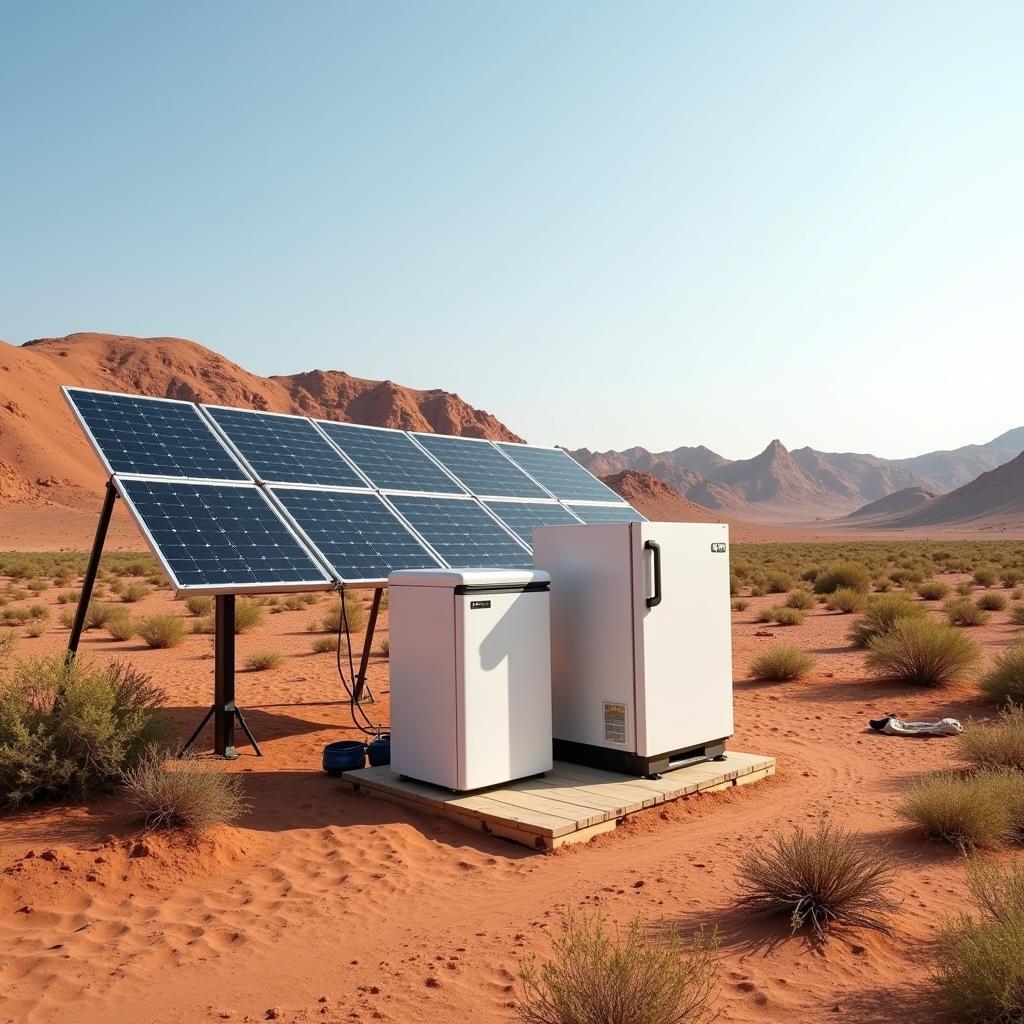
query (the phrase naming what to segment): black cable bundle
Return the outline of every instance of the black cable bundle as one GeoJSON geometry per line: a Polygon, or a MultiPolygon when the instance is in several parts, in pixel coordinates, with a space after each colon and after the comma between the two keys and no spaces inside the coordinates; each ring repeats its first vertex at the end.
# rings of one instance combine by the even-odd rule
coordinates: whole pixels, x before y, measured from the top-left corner
{"type": "Polygon", "coordinates": [[[339,588],[340,611],[336,653],[336,660],[339,677],[349,698],[349,706],[353,724],[365,735],[377,738],[387,731],[387,727],[375,726],[355,697],[355,670],[352,652],[350,631],[347,614],[344,585],[339,588]],[[349,667],[349,678],[353,681],[351,686],[346,678],[342,663],[342,639],[344,635],[349,667]]]}

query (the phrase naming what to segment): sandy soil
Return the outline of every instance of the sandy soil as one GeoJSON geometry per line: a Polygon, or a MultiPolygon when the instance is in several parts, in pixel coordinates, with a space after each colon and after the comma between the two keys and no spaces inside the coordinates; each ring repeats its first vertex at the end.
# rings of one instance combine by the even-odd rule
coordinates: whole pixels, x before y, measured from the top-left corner
{"type": "MultiPolygon", "coordinates": [[[[320,749],[329,741],[353,735],[330,655],[312,655],[306,623],[329,608],[327,595],[307,610],[268,615],[259,631],[239,637],[239,664],[252,649],[275,646],[289,657],[277,671],[238,674],[238,697],[266,755],[256,759],[247,748],[229,770],[245,773],[253,810],[239,827],[218,829],[197,844],[141,832],[113,796],[86,808],[47,807],[0,818],[0,1021],[22,1024],[184,1023],[209,1020],[510,1022],[519,963],[530,953],[544,954],[565,910],[598,908],[619,923],[639,914],[652,926],[717,924],[722,942],[720,1011],[722,1021],[886,1021],[931,1022],[936,1015],[926,982],[937,918],[964,906],[964,868],[961,858],[912,836],[897,819],[893,808],[912,777],[952,763],[952,741],[892,739],[867,732],[866,719],[891,711],[914,717],[989,715],[968,684],[923,694],[866,679],[861,656],[844,642],[851,618],[815,609],[801,627],[767,629],[752,622],[757,609],[778,599],[760,598],[735,616],[736,748],[778,757],[778,777],[731,793],[702,796],[630,819],[613,834],[547,856],[351,792],[319,771],[320,749]],[[825,817],[890,844],[899,862],[897,929],[892,937],[852,932],[817,951],[788,936],[786,925],[754,925],[732,912],[736,857],[742,849],[793,823],[812,824],[825,817]],[[764,631],[815,652],[817,665],[808,682],[760,685],[746,680],[746,665],[772,640],[764,631]]],[[[82,653],[97,659],[130,658],[167,688],[175,725],[186,732],[209,703],[212,689],[212,638],[192,635],[178,650],[154,651],[87,632],[82,653]]],[[[999,612],[988,626],[973,631],[989,658],[1017,632],[999,612]]],[[[44,637],[19,640],[20,654],[57,652],[67,640],[55,611],[44,637]]],[[[369,682],[379,698],[371,714],[387,717],[387,659],[374,655],[369,682]]],[[[141,615],[169,608],[164,591],[133,607],[141,615]]]]}

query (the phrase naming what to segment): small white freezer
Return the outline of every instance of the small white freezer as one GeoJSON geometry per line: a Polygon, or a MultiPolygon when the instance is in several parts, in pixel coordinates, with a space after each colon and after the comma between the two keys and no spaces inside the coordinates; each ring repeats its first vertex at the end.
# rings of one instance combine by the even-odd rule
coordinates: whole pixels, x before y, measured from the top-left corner
{"type": "Polygon", "coordinates": [[[389,578],[391,768],[400,775],[462,792],[551,771],[552,763],[549,574],[543,571],[514,569],[424,570],[395,571],[389,578]]]}

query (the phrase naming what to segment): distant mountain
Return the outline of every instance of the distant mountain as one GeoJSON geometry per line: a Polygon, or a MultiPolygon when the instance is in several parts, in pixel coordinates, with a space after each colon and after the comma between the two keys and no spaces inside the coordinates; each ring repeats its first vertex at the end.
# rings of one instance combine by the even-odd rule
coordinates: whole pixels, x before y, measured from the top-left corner
{"type": "Polygon", "coordinates": [[[986,471],[1006,463],[1024,451],[1024,427],[1017,427],[986,443],[896,460],[858,453],[825,453],[806,446],[790,452],[777,439],[755,458],[732,461],[703,446],[677,448],[667,452],[654,453],[638,447],[622,451],[592,452],[584,448],[570,453],[591,471],[601,476],[630,469],[651,473],[687,498],[716,511],[754,521],[779,520],[804,521],[848,515],[879,499],[909,489],[939,494],[955,489],[986,471]]]}
{"type": "Polygon", "coordinates": [[[992,529],[1024,527],[1024,452],[1010,461],[982,474],[974,480],[948,494],[938,497],[920,509],[886,519],[880,526],[904,528],[927,526],[974,526],[992,529]]]}
{"type": "Polygon", "coordinates": [[[862,523],[869,520],[885,519],[895,516],[908,514],[923,508],[933,502],[937,496],[934,492],[916,486],[902,489],[861,507],[844,518],[848,521],[856,521],[862,523]]]}
{"type": "Polygon", "coordinates": [[[2,498],[80,506],[97,502],[104,474],[58,390],[64,384],[315,416],[374,425],[515,441],[522,439],[489,413],[473,408],[457,395],[441,390],[416,390],[387,381],[364,380],[336,370],[314,370],[289,376],[260,377],[195,342],[173,338],[140,338],[102,334],[76,334],[13,346],[0,341],[0,494],[2,498]]]}
{"type": "Polygon", "coordinates": [[[603,481],[650,520],[660,522],[719,522],[723,519],[710,510],[683,497],[662,481],[648,473],[631,470],[627,470],[603,477],[603,481]]]}

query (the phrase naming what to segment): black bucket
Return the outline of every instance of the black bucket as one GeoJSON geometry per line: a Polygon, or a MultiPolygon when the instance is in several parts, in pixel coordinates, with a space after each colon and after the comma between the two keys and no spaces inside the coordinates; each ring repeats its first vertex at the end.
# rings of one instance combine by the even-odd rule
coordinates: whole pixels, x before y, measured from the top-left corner
{"type": "Polygon", "coordinates": [[[326,745],[323,751],[323,768],[330,776],[340,776],[343,772],[360,769],[365,766],[366,748],[361,741],[339,741],[326,745]]]}
{"type": "Polygon", "coordinates": [[[390,765],[390,734],[383,734],[370,742],[367,746],[367,752],[370,766],[383,766],[390,765]]]}

